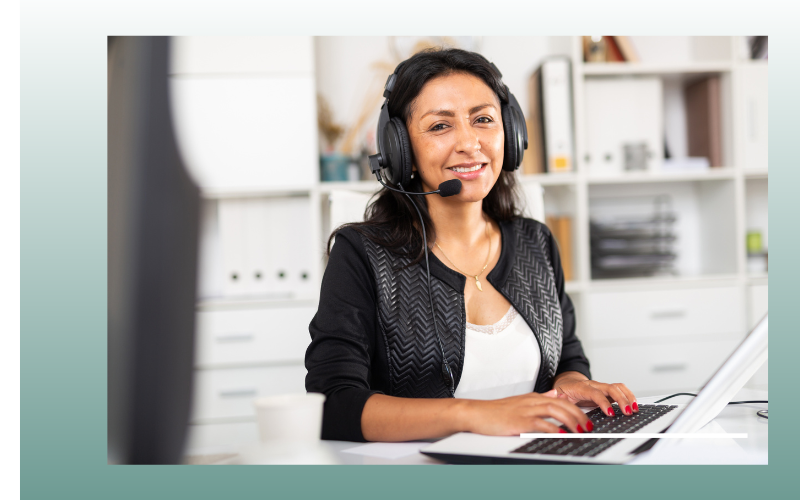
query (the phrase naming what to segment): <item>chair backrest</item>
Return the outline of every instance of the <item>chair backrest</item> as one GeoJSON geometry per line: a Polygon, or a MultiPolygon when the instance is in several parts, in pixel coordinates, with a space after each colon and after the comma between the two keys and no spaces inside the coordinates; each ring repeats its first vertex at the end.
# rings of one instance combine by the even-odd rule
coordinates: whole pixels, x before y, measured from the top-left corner
{"type": "Polygon", "coordinates": [[[544,190],[540,184],[536,183],[521,183],[524,200],[524,208],[523,212],[525,216],[536,220],[545,223],[544,190]]]}
{"type": "Polygon", "coordinates": [[[324,222],[324,229],[326,233],[326,237],[335,229],[343,224],[353,222],[360,222],[364,220],[364,212],[373,193],[367,193],[344,190],[332,190],[328,196],[329,205],[324,222]]]}

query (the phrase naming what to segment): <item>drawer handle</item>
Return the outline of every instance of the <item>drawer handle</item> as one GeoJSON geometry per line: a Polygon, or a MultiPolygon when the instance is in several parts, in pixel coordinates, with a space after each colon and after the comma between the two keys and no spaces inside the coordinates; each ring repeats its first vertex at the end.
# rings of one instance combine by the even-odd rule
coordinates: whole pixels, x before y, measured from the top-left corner
{"type": "Polygon", "coordinates": [[[651,319],[674,319],[681,318],[686,316],[686,309],[680,308],[682,309],[666,309],[651,311],[651,319]]]}
{"type": "Polygon", "coordinates": [[[656,373],[665,372],[671,372],[684,371],[687,367],[687,363],[674,363],[668,364],[656,365],[652,366],[651,370],[656,373]]]}
{"type": "Polygon", "coordinates": [[[233,398],[248,397],[252,397],[257,395],[257,390],[253,388],[247,388],[243,389],[238,389],[224,390],[219,392],[219,396],[222,398],[233,398]]]}
{"type": "Polygon", "coordinates": [[[244,333],[242,334],[233,334],[223,335],[217,336],[216,340],[221,343],[236,342],[248,342],[254,340],[254,334],[250,333],[244,333]]]}

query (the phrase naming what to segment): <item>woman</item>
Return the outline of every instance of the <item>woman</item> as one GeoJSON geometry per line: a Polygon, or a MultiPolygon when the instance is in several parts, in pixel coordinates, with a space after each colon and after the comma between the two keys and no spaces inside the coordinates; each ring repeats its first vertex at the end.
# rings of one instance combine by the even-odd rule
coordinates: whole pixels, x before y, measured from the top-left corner
{"type": "Polygon", "coordinates": [[[513,435],[525,432],[566,432],[546,419],[555,419],[572,432],[589,432],[594,425],[576,405],[598,405],[612,415],[611,400],[629,415],[639,410],[634,395],[622,384],[606,384],[590,380],[589,364],[575,333],[574,308],[565,291],[557,245],[545,225],[520,217],[513,170],[521,163],[520,135],[511,119],[511,103],[516,104],[494,66],[478,54],[455,49],[422,51],[400,65],[387,83],[386,119],[378,127],[384,156],[393,156],[392,177],[395,187],[410,192],[431,192],[444,182],[458,178],[463,187],[456,196],[417,196],[413,207],[409,196],[384,188],[368,209],[366,222],[339,227],[322,284],[319,309],[309,328],[312,340],[306,354],[306,390],[326,394],[322,438],[357,441],[399,441],[441,437],[460,431],[494,435],[513,435]],[[428,279],[424,241],[428,243],[430,274],[428,279]],[[398,137],[384,135],[391,128],[398,137]]]}

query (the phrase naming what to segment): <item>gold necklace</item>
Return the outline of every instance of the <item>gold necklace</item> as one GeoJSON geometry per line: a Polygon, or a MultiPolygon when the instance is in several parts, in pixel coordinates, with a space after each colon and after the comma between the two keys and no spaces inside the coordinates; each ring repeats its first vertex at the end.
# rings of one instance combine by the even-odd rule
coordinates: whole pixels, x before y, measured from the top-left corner
{"type": "Polygon", "coordinates": [[[467,276],[474,276],[478,290],[482,292],[482,288],[481,284],[479,280],[479,276],[485,271],[488,266],[491,253],[491,240],[488,229],[488,223],[486,226],[486,234],[489,241],[487,256],[486,262],[481,271],[476,275],[472,275],[464,272],[457,267],[446,255],[444,251],[440,245],[436,241],[435,244],[439,249],[442,253],[446,260],[459,272],[467,276]]]}

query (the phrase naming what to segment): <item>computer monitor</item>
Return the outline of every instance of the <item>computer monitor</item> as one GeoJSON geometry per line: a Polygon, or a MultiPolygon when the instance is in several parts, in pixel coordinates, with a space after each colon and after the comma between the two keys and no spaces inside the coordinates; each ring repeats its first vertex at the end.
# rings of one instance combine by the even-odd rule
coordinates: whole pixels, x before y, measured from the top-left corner
{"type": "Polygon", "coordinates": [[[177,148],[170,111],[168,77],[169,38],[164,37],[110,37],[108,44],[108,463],[158,464],[179,462],[183,454],[191,408],[199,223],[199,191],[184,167],[177,148]]]}

